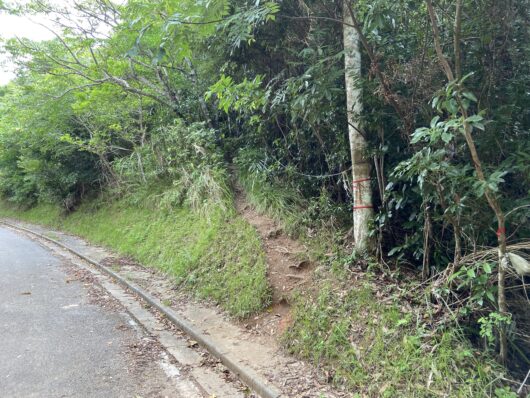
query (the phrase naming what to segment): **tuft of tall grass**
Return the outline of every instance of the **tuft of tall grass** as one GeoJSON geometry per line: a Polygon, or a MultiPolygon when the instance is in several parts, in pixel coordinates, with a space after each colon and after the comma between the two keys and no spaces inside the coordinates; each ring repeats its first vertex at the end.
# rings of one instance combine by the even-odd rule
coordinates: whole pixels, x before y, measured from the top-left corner
{"type": "Polygon", "coordinates": [[[303,202],[299,193],[291,186],[275,179],[265,161],[260,159],[261,155],[252,150],[248,150],[242,149],[235,161],[235,165],[237,169],[237,178],[239,183],[242,187],[250,204],[259,212],[266,214],[282,224],[289,233],[295,234],[300,214],[303,208],[303,202]]]}
{"type": "Polygon", "coordinates": [[[286,173],[280,173],[277,167],[284,167],[270,163],[266,156],[251,149],[242,149],[234,161],[237,169],[237,179],[245,192],[247,199],[257,211],[272,217],[284,227],[285,231],[300,238],[307,238],[306,231],[311,231],[310,235],[318,234],[320,238],[331,242],[336,239],[333,235],[343,235],[351,225],[351,211],[347,203],[341,205],[333,201],[327,189],[322,186],[317,196],[313,191],[313,196],[305,198],[286,173]]]}
{"type": "Polygon", "coordinates": [[[301,202],[300,198],[294,190],[284,186],[277,185],[262,178],[257,176],[245,174],[241,174],[239,180],[245,191],[248,201],[260,212],[267,214],[276,220],[286,222],[294,218],[301,208],[301,202]]]}
{"type": "Polygon", "coordinates": [[[225,168],[203,165],[200,167],[192,168],[181,167],[178,178],[174,180],[172,186],[161,195],[160,203],[161,207],[166,208],[184,204],[205,218],[217,208],[224,212],[231,213],[234,211],[233,198],[229,183],[228,173],[225,168]]]}

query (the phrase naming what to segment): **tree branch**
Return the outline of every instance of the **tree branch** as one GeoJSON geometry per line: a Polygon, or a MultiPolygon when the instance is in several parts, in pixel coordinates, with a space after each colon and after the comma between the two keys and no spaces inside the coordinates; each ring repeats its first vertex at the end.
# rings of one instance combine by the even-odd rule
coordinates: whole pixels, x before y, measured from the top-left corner
{"type": "Polygon", "coordinates": [[[460,42],[461,44],[461,31],[462,9],[462,0],[456,0],[456,9],[454,27],[454,43],[455,63],[455,67],[456,79],[460,80],[462,76],[461,66],[462,62],[461,47],[460,42]]]}
{"type": "Polygon", "coordinates": [[[428,12],[431,20],[431,24],[433,32],[435,49],[441,66],[449,81],[454,81],[454,75],[452,70],[448,62],[443,53],[441,45],[440,34],[437,22],[437,19],[432,2],[432,0],[425,0],[427,5],[428,12]]]}
{"type": "Polygon", "coordinates": [[[103,84],[100,82],[96,82],[98,83],[90,83],[78,86],[73,87],[69,89],[68,89],[59,95],[57,96],[55,96],[49,95],[53,98],[58,100],[59,99],[60,99],[69,93],[74,91],[81,90],[85,88],[97,86],[103,84]]]}

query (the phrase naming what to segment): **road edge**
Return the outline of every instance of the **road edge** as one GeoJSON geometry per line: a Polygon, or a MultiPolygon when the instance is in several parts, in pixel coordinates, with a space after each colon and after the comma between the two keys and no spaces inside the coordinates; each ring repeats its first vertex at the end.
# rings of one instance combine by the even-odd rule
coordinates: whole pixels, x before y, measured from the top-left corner
{"type": "Polygon", "coordinates": [[[4,220],[0,220],[0,223],[19,231],[25,232],[54,244],[68,251],[91,264],[112,278],[118,283],[138,295],[151,306],[166,316],[168,320],[202,346],[213,356],[220,360],[225,366],[262,398],[280,398],[283,394],[275,387],[269,386],[254,370],[248,367],[242,366],[223,353],[212,340],[198,330],[191,324],[162,303],[162,302],[134,284],[128,281],[107,267],[69,247],[63,243],[32,230],[18,225],[13,224],[4,220]]]}

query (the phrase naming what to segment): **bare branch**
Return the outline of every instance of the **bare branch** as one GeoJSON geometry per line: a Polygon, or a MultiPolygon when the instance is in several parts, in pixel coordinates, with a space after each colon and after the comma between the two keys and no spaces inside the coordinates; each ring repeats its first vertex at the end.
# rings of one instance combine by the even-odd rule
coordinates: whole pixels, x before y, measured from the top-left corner
{"type": "Polygon", "coordinates": [[[455,63],[455,67],[456,79],[461,79],[462,75],[461,65],[462,61],[461,48],[461,32],[462,10],[462,0],[456,0],[456,10],[454,26],[454,43],[455,63]]]}
{"type": "Polygon", "coordinates": [[[439,60],[439,62],[449,81],[454,81],[454,75],[452,70],[448,62],[443,53],[441,45],[440,34],[438,26],[436,14],[431,0],[425,0],[427,5],[428,12],[431,20],[431,24],[433,32],[435,49],[439,60]]]}
{"type": "Polygon", "coordinates": [[[282,15],[278,15],[275,17],[280,19],[297,20],[320,20],[332,22],[347,26],[354,28],[356,27],[354,26],[356,25],[347,23],[340,19],[328,17],[318,16],[306,15],[308,16],[292,16],[282,15]]]}
{"type": "Polygon", "coordinates": [[[59,34],[55,32],[55,31],[44,24],[36,22],[33,22],[43,27],[53,34],[61,43],[74,59],[77,64],[86,68],[87,66],[81,62],[77,56],[73,51],[71,48],[59,34]]]}
{"type": "Polygon", "coordinates": [[[75,91],[81,90],[85,88],[97,86],[101,84],[103,84],[99,82],[95,83],[90,83],[74,87],[71,88],[65,91],[59,95],[57,96],[50,96],[55,99],[60,99],[69,93],[75,91]]]}
{"type": "MultiPolygon", "coordinates": [[[[71,62],[61,59],[57,58],[46,52],[34,47],[29,46],[28,44],[24,43],[24,41],[17,37],[16,39],[22,46],[28,50],[33,52],[38,53],[44,57],[47,58],[56,64],[70,71],[74,74],[78,75],[92,82],[101,82],[101,80],[93,78],[88,75],[79,69],[73,67],[71,62]]],[[[78,66],[83,66],[82,64],[78,66]]]]}

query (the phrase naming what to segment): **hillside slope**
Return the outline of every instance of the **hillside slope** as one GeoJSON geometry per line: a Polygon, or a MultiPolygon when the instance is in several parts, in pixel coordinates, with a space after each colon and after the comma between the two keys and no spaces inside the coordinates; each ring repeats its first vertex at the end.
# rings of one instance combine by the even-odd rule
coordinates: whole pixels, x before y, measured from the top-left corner
{"type": "Polygon", "coordinates": [[[184,208],[160,212],[146,206],[132,205],[126,201],[86,203],[73,213],[66,216],[61,215],[57,207],[42,205],[23,212],[2,202],[0,215],[48,225],[79,235],[113,250],[146,266],[159,268],[179,287],[191,295],[216,302],[252,332],[280,340],[288,351],[314,364],[328,382],[359,396],[380,397],[419,397],[442,396],[473,397],[511,397],[509,390],[502,389],[496,382],[502,371],[486,354],[480,354],[460,334],[457,328],[436,326],[437,314],[406,292],[415,286],[409,282],[399,282],[395,275],[391,277],[363,270],[362,263],[344,255],[336,254],[317,264],[308,242],[303,244],[285,235],[278,223],[254,210],[245,200],[243,192],[237,192],[236,204],[239,214],[226,215],[215,212],[205,217],[184,208]]]}

